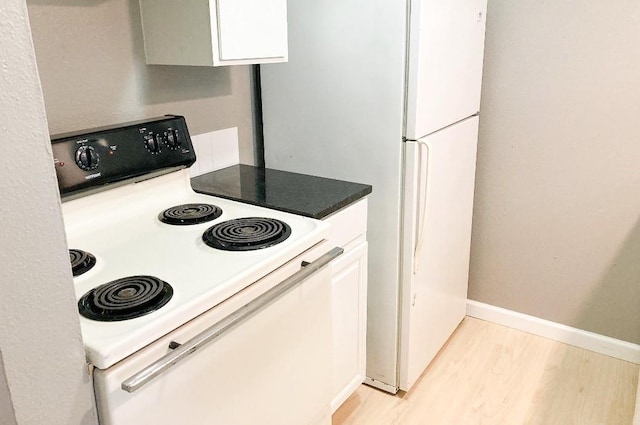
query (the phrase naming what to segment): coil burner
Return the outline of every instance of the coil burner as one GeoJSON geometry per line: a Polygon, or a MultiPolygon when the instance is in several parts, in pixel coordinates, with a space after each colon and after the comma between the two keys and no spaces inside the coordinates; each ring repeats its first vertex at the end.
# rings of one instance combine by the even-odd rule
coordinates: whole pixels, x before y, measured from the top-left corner
{"type": "Polygon", "coordinates": [[[158,217],[161,222],[173,225],[192,225],[210,221],[219,217],[222,213],[222,209],[214,205],[208,204],[194,203],[196,204],[185,204],[172,207],[161,212],[158,217]]]}
{"type": "Polygon", "coordinates": [[[74,277],[79,276],[88,271],[95,266],[96,262],[96,258],[91,254],[87,252],[77,249],[70,249],[69,253],[72,271],[74,277]]]}
{"type": "Polygon", "coordinates": [[[226,221],[215,225],[205,231],[202,237],[205,243],[209,246],[218,249],[230,251],[245,251],[261,249],[273,246],[287,239],[291,235],[291,230],[290,226],[279,220],[268,218],[250,217],[226,221]]]}
{"type": "Polygon", "coordinates": [[[157,310],[169,302],[173,294],[173,288],[167,283],[158,278],[151,276],[130,276],[106,283],[91,290],[82,297],[78,303],[80,314],[89,319],[100,321],[121,321],[142,316],[157,310]]]}

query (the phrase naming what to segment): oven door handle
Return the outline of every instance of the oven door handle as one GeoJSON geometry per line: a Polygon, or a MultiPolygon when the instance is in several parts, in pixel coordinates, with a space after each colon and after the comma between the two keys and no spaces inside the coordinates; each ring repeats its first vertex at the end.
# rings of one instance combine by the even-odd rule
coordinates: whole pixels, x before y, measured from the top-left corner
{"type": "Polygon", "coordinates": [[[311,263],[304,263],[301,269],[277,285],[216,323],[206,330],[195,336],[121,383],[121,388],[125,391],[131,393],[137,390],[159,375],[163,373],[195,352],[199,349],[223,335],[248,319],[256,313],[271,304],[283,295],[300,284],[321,268],[343,253],[344,249],[340,247],[335,247],[311,263]]]}

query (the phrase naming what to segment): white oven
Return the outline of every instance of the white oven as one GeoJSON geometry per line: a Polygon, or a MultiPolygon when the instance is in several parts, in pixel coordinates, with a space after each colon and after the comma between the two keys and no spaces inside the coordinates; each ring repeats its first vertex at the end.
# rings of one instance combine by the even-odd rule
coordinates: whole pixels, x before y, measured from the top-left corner
{"type": "Polygon", "coordinates": [[[94,381],[101,422],[108,425],[151,424],[220,424],[267,425],[330,424],[328,376],[331,376],[331,337],[329,268],[319,269],[305,279],[297,276],[313,263],[301,269],[301,261],[316,259],[327,250],[326,244],[321,243],[236,295],[106,370],[94,369],[94,381]],[[296,286],[274,302],[254,313],[240,310],[248,300],[250,309],[258,293],[274,287],[277,292],[281,280],[296,286]],[[217,331],[224,325],[215,324],[238,311],[249,316],[228,333],[216,338],[217,331]],[[157,369],[159,374],[148,380],[157,369]]]}
{"type": "Polygon", "coordinates": [[[297,425],[330,424],[331,289],[328,263],[343,251],[326,245],[329,226],[320,221],[192,192],[187,169],[195,159],[184,118],[173,115],[161,118],[55,136],[52,141],[58,179],[63,201],[63,214],[70,253],[84,345],[93,376],[99,418],[102,425],[154,424],[297,425]]]}

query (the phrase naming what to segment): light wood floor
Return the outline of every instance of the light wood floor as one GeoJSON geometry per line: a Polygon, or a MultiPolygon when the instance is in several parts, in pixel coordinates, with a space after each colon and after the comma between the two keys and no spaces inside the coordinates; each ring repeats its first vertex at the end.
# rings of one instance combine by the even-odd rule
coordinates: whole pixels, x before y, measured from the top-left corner
{"type": "Polygon", "coordinates": [[[345,403],[333,416],[333,425],[595,425],[632,425],[639,366],[477,319],[466,318],[445,347],[428,368],[410,392],[394,396],[363,385],[345,403]]]}

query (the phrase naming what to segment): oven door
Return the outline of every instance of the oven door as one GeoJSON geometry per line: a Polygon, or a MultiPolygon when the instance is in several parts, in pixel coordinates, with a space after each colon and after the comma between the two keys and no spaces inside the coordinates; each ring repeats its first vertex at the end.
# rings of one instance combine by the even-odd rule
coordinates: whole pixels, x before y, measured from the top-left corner
{"type": "Polygon", "coordinates": [[[328,250],[326,243],[321,243],[231,298],[107,370],[94,369],[94,380],[100,423],[106,425],[152,424],[156,425],[195,424],[248,425],[285,425],[330,424],[331,330],[331,302],[330,267],[320,268],[296,286],[221,336],[194,349],[190,355],[131,392],[122,389],[124,382],[173,350],[169,346],[174,347],[208,331],[213,325],[242,307],[300,270],[302,260],[312,262],[328,250]]]}

